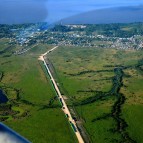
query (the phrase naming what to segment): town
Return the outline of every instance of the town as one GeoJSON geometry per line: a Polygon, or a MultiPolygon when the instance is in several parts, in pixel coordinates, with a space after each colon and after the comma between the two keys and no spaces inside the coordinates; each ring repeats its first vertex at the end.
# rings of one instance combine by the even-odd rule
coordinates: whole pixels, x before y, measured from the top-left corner
{"type": "Polygon", "coordinates": [[[32,24],[21,26],[17,26],[17,28],[13,29],[11,29],[11,36],[9,37],[10,43],[11,45],[16,44],[22,46],[18,50],[13,53],[16,54],[20,54],[25,52],[29,50],[34,45],[39,43],[48,44],[56,46],[60,46],[58,45],[65,46],[91,47],[104,48],[111,48],[127,50],[142,50],[143,48],[143,33],[142,31],[138,32],[138,30],[134,30],[134,29],[129,32],[128,29],[130,29],[130,25],[126,25],[122,26],[116,24],[110,25],[100,25],[100,30],[97,31],[96,29],[99,29],[98,25],[65,25],[59,24],[52,26],[51,25],[50,29],[46,23],[42,23],[38,24],[32,24]],[[113,31],[117,29],[119,29],[117,33],[117,34],[113,31]],[[105,26],[107,30],[108,29],[109,29],[108,34],[107,31],[105,32],[105,26]]]}

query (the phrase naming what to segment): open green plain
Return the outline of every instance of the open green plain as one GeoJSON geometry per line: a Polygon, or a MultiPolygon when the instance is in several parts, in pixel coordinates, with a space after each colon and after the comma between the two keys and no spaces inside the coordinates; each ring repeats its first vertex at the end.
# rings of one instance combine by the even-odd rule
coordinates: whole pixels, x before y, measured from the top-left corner
{"type": "Polygon", "coordinates": [[[34,143],[70,143],[77,142],[76,138],[73,131],[70,126],[64,114],[61,109],[61,107],[57,99],[54,91],[50,82],[43,69],[42,63],[38,62],[38,55],[42,54],[52,47],[47,45],[40,44],[26,54],[22,55],[16,55],[18,56],[12,54],[13,51],[19,47],[9,45],[8,40],[6,39],[0,39],[0,87],[9,99],[7,103],[0,105],[0,118],[1,122],[2,122],[10,127],[29,140],[34,143]],[[10,46],[11,48],[7,48],[10,46]]]}
{"type": "MultiPolygon", "coordinates": [[[[48,55],[49,60],[47,60],[51,66],[52,73],[59,84],[60,89],[66,100],[70,108],[75,110],[75,116],[83,126],[91,142],[96,143],[142,143],[143,141],[143,130],[142,126],[143,122],[143,92],[142,88],[143,84],[143,51],[138,51],[94,48],[84,47],[85,48],[77,47],[58,47],[58,49],[48,55]]],[[[40,44],[24,55],[13,55],[12,52],[16,49],[22,48],[19,46],[12,46],[8,44],[8,39],[0,39],[0,87],[8,97],[9,101],[5,104],[0,104],[0,120],[7,125],[34,143],[76,143],[77,141],[75,136],[66,118],[61,109],[61,106],[58,101],[49,79],[42,63],[38,61],[38,56],[53,47],[46,44],[40,44]]]]}
{"type": "Polygon", "coordinates": [[[98,143],[142,143],[143,141],[143,99],[143,89],[142,91],[143,83],[143,51],[124,50],[108,49],[95,48],[65,47],[59,47],[59,48],[48,56],[48,57],[53,65],[53,73],[56,79],[59,84],[61,90],[66,97],[67,95],[67,102],[70,106],[75,108],[77,115],[77,119],[81,121],[88,134],[92,143],[98,143]]]}

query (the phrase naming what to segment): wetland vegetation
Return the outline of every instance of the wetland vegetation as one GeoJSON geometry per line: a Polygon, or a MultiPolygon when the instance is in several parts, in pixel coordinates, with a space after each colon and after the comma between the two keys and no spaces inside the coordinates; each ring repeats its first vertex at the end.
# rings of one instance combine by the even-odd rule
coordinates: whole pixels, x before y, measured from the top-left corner
{"type": "MultiPolygon", "coordinates": [[[[19,56],[12,55],[13,50],[18,48],[14,46],[12,51],[6,51],[0,55],[0,88],[9,100],[6,103],[0,104],[0,121],[7,125],[14,130],[26,138],[34,143],[40,142],[43,143],[59,143],[59,141],[65,143],[70,142],[68,143],[77,142],[76,138],[71,128],[69,123],[67,121],[65,116],[61,110],[61,107],[58,101],[55,97],[56,96],[50,82],[44,72],[38,60],[38,56],[48,50],[52,46],[43,45],[39,44],[34,50],[32,50],[27,54],[19,56]],[[3,58],[5,57],[3,56],[8,54],[12,56],[3,58]]],[[[0,45],[3,49],[7,48],[8,44],[7,39],[0,39],[1,45],[0,45]]]]}
{"type": "Polygon", "coordinates": [[[126,51],[111,49],[86,48],[74,47],[60,47],[59,49],[50,55],[50,60],[53,64],[54,68],[53,72],[56,72],[55,79],[58,75],[57,80],[64,95],[68,97],[67,101],[69,105],[69,107],[74,108],[76,113],[75,117],[77,121],[82,121],[83,126],[87,131],[88,136],[91,138],[91,142],[112,142],[139,143],[143,141],[142,135],[143,131],[139,125],[142,126],[143,122],[139,119],[141,116],[143,106],[142,89],[143,81],[142,74],[143,68],[142,70],[143,62],[142,64],[143,51],[134,51],[126,50],[126,51]],[[136,134],[135,132],[139,127],[140,133],[136,134]],[[134,92],[132,88],[133,86],[137,88],[134,92]],[[130,110],[131,107],[132,113],[130,110]],[[134,122],[134,120],[138,122],[134,122]]]}
{"type": "MultiPolygon", "coordinates": [[[[142,89],[143,83],[143,52],[142,48],[136,50],[132,47],[125,50],[122,48],[118,49],[114,43],[113,44],[116,48],[104,48],[98,45],[103,44],[107,47],[107,44],[111,39],[106,38],[106,42],[100,37],[93,41],[96,46],[81,46],[78,44],[63,46],[59,46],[55,51],[50,53],[45,61],[48,63],[53,75],[70,110],[73,118],[77,123],[79,129],[86,142],[109,143],[143,143],[143,130],[142,126],[143,122],[143,93],[142,89]]],[[[56,31],[56,28],[45,32],[34,33],[34,37],[30,37],[30,41],[35,41],[28,44],[19,43],[16,38],[16,37],[22,29],[26,34],[31,32],[25,30],[29,25],[22,26],[18,25],[17,30],[11,30],[8,25],[3,25],[0,31],[0,114],[0,121],[7,125],[26,138],[34,143],[68,143],[76,143],[77,141],[73,131],[67,121],[66,117],[61,110],[61,106],[56,96],[57,94],[54,89],[43,63],[38,61],[39,55],[44,53],[53,47],[57,43],[51,43],[54,45],[48,45],[47,38],[51,33],[55,29],[56,37],[59,41],[59,39],[56,35],[61,34],[62,41],[65,41],[68,34],[73,34],[74,30],[86,34],[85,39],[94,31],[95,31],[96,36],[104,36],[99,34],[109,35],[105,31],[109,32],[111,30],[110,36],[114,38],[116,36],[122,35],[122,31],[126,31],[122,38],[126,48],[126,40],[128,39],[134,41],[130,36],[136,35],[137,39],[136,44],[142,46],[142,26],[141,22],[136,24],[106,25],[80,25],[86,27],[85,29],[78,28],[78,26],[72,31],[67,29],[63,29],[65,26],[54,27],[66,31],[56,31]],[[30,49],[27,53],[19,55],[15,53],[26,49],[30,49]],[[117,28],[119,32],[115,34],[117,28]],[[137,31],[139,32],[140,36],[137,35],[137,31]],[[31,46],[35,47],[30,50],[31,46]],[[139,29],[136,25],[140,25],[139,29]],[[132,26],[131,29],[127,26],[132,26]],[[5,31],[9,32],[6,35],[5,31]]],[[[74,39],[79,40],[78,35],[74,35],[74,39]]],[[[15,29],[15,24],[10,28],[15,29]]]]}

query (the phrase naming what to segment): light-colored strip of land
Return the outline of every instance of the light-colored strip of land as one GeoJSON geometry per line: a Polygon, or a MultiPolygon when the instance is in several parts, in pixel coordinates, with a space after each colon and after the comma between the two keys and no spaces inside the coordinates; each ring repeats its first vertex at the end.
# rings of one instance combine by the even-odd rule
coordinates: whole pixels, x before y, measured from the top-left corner
{"type": "Polygon", "coordinates": [[[19,52],[15,53],[16,55],[20,55],[24,54],[38,45],[37,43],[36,45],[32,46],[32,47],[19,52]]]}
{"type": "Polygon", "coordinates": [[[75,119],[74,121],[71,115],[70,110],[69,110],[67,105],[62,95],[56,82],[55,83],[55,79],[54,79],[49,67],[48,66],[46,63],[45,58],[44,60],[44,56],[45,56],[51,52],[52,52],[59,47],[57,46],[53,48],[52,49],[47,51],[46,53],[42,54],[39,58],[39,60],[43,61],[46,68],[50,77],[51,81],[53,84],[56,91],[58,95],[58,97],[62,105],[62,109],[64,113],[68,118],[68,120],[70,123],[72,127],[77,138],[79,143],[84,143],[84,141],[81,135],[81,134],[78,129],[76,124],[75,119]]]}

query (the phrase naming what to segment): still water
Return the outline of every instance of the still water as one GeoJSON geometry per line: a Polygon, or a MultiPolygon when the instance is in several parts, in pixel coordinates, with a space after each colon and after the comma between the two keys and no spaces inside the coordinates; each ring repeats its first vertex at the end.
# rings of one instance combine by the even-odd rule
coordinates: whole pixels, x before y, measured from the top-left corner
{"type": "Polygon", "coordinates": [[[9,100],[8,99],[1,89],[0,90],[0,103],[5,103],[9,100]]]}

